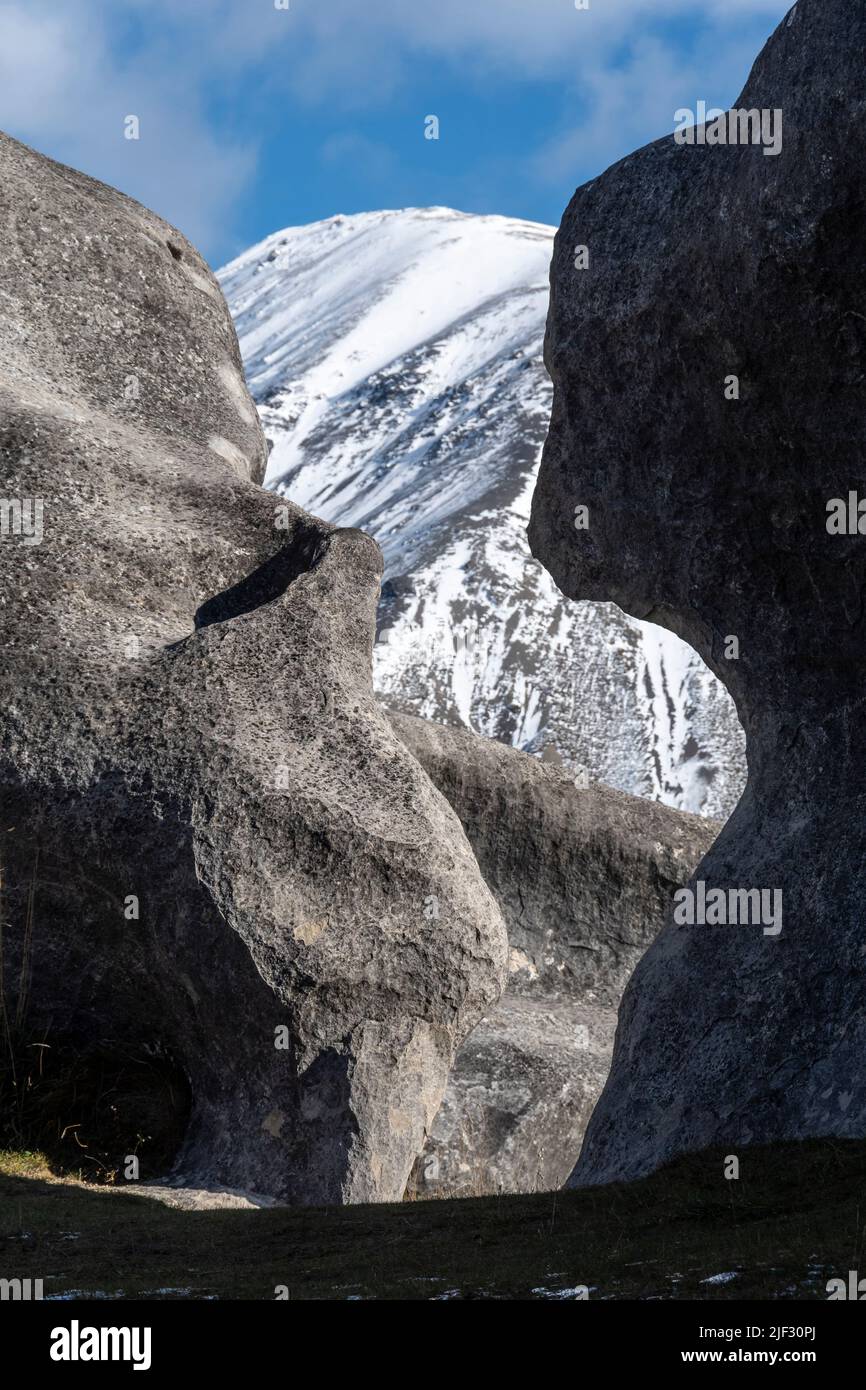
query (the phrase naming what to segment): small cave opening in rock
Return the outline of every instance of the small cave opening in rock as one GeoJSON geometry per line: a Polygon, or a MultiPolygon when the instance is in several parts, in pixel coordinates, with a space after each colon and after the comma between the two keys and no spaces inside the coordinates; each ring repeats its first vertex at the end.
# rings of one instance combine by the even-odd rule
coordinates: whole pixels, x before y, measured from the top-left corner
{"type": "Polygon", "coordinates": [[[108,1185],[162,1177],[171,1169],[185,1136],[191,1107],[190,1084],[176,1059],[158,1044],[144,1044],[108,1039],[88,1040],[47,1031],[35,1036],[4,1013],[0,1021],[0,1148],[42,1159],[56,1177],[73,1177],[89,1183],[108,1185]]]}

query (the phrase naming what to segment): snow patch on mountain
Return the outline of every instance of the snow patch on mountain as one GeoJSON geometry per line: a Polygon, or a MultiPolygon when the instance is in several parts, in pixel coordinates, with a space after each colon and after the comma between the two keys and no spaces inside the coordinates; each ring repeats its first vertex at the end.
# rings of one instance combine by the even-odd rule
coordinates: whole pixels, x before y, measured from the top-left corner
{"type": "Polygon", "coordinates": [[[429,208],[343,216],[275,233],[219,273],[237,328],[250,387],[273,445],[265,484],[321,517],[374,534],[387,561],[374,666],[377,690],[393,708],[457,724],[586,771],[591,778],[689,810],[723,816],[731,811],[744,782],[743,736],[729,697],[693,651],[666,630],[629,618],[613,605],[567,602],[528,552],[525,529],[553,394],[542,360],[553,228],[529,222],[429,208]]]}

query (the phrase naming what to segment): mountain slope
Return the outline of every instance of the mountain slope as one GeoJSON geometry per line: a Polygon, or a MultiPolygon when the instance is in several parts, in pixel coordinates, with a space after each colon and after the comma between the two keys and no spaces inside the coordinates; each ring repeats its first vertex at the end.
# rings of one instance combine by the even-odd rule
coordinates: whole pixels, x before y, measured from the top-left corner
{"type": "Polygon", "coordinates": [[[392,708],[459,724],[533,752],[556,757],[615,787],[704,814],[727,816],[743,786],[743,739],[730,699],[692,651],[663,629],[632,620],[611,604],[567,603],[528,552],[525,534],[532,488],[549,417],[551,390],[542,359],[553,229],[529,222],[429,208],[355,215],[278,232],[231,263],[219,276],[234,316],[251,390],[273,445],[266,483],[319,516],[375,534],[387,559],[376,658],[376,686],[392,708]]]}

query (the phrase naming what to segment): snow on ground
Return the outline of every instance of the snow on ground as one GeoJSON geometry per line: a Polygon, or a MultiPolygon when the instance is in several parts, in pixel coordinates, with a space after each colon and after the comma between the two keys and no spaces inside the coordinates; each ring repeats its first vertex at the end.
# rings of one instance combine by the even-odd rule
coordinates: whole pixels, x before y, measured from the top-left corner
{"type": "Polygon", "coordinates": [[[693,652],[668,631],[629,618],[613,605],[566,602],[528,551],[525,529],[553,394],[542,359],[553,229],[531,222],[428,208],[346,215],[276,233],[229,264],[219,275],[237,326],[248,379],[272,447],[266,484],[323,518],[371,532],[381,544],[387,565],[374,667],[377,688],[391,707],[462,725],[535,753],[553,746],[566,763],[614,786],[704,814],[727,815],[740,794],[744,769],[743,738],[730,698],[693,652]]]}

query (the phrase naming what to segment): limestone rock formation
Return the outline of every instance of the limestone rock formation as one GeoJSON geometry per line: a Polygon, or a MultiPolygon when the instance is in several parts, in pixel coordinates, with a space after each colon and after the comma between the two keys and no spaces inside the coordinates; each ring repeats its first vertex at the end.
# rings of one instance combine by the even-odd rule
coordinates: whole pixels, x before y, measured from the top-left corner
{"type": "Polygon", "coordinates": [[[735,109],[782,114],[782,151],[765,154],[763,144],[718,143],[719,124],[684,145],[669,136],[633,154],[575,193],[557,237],[545,355],[555,386],[552,422],[533,505],[532,550],[570,597],[615,600],[627,613],[663,624],[692,644],[733,695],[747,737],[750,778],[742,800],[693,880],[694,899],[721,888],[728,924],[670,923],[638,966],[623,999],[611,1076],[589,1127],[576,1178],[583,1182],[636,1177],[683,1150],[821,1135],[862,1136],[866,1131],[866,954],[860,874],[866,848],[863,696],[866,535],[828,531],[828,503],[865,490],[866,326],[862,263],[866,231],[866,150],[863,143],[866,7],[846,0],[799,0],[761,52],[735,109]],[[782,891],[783,930],[771,935],[753,903],[731,909],[729,890],[782,891]],[[588,507],[589,529],[574,528],[578,506],[588,507]],[[575,269],[580,244],[589,249],[589,269],[575,269]]]}
{"type": "Polygon", "coordinates": [[[568,771],[472,733],[392,714],[393,727],[458,813],[486,880],[503,911],[510,943],[509,985],[501,1001],[460,1047],[442,1106],[411,1177],[411,1191],[424,1196],[547,1189],[562,1185],[573,1168],[585,1128],[608,1074],[619,999],[632,969],[660,928],[673,893],[688,877],[719,831],[719,824],[596,784],[582,788],[568,771]]]}
{"type": "Polygon", "coordinates": [[[2,459],[2,730],[0,773],[6,1007],[36,1036],[169,1054],[190,1078],[193,1113],[177,1171],[197,1186],[216,1184],[305,1203],[398,1198],[444,1090],[455,1047],[498,998],[506,967],[502,921],[453,812],[391,730],[371,693],[371,656],[382,557],[360,531],[333,529],[259,489],[267,448],[242,376],[235,334],[216,279],[186,239],[135,202],[4,137],[0,141],[0,448],[2,459]]]}

